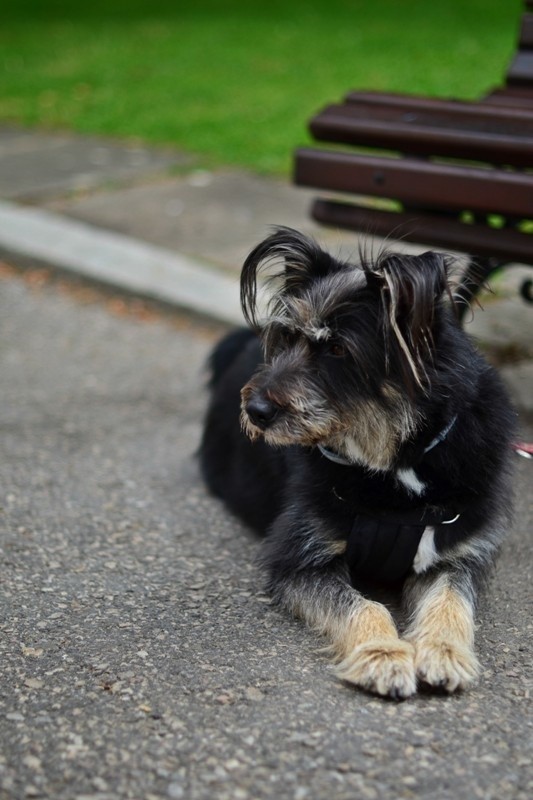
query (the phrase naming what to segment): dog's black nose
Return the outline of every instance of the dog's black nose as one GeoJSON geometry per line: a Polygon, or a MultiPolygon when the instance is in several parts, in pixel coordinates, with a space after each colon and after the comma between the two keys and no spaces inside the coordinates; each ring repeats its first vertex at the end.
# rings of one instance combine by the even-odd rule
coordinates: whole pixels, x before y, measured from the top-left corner
{"type": "Polygon", "coordinates": [[[267,398],[259,396],[251,398],[246,404],[245,408],[246,412],[254,425],[264,430],[275,420],[280,410],[279,406],[267,398]]]}

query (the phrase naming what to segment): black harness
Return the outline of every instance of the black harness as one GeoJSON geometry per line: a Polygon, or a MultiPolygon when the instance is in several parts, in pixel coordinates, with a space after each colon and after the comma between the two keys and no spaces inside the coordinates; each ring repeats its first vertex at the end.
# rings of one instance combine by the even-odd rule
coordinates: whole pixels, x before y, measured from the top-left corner
{"type": "Polygon", "coordinates": [[[446,509],[425,505],[405,512],[395,511],[389,514],[375,509],[357,511],[347,542],[345,557],[352,575],[361,578],[371,578],[382,583],[396,583],[404,580],[411,569],[424,532],[427,526],[454,523],[461,514],[453,509],[446,509]]]}
{"type": "MultiPolygon", "coordinates": [[[[347,540],[345,559],[353,577],[376,580],[380,583],[394,584],[403,581],[412,568],[414,560],[426,527],[456,523],[464,509],[452,504],[446,507],[424,504],[405,510],[386,510],[360,506],[356,508],[356,513],[347,540]]],[[[429,444],[424,450],[424,454],[431,450],[445,439],[456,422],[456,415],[451,421],[429,444]]],[[[350,461],[319,445],[320,453],[335,463],[348,466],[354,466],[350,461]]]]}

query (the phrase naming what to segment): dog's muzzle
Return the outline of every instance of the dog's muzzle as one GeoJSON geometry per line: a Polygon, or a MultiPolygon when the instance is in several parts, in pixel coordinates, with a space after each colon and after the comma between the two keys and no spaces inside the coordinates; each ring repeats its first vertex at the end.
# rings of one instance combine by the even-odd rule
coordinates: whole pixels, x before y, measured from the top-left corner
{"type": "Polygon", "coordinates": [[[281,410],[280,406],[264,396],[260,395],[254,395],[245,403],[245,411],[253,424],[261,430],[266,430],[276,419],[281,410]]]}

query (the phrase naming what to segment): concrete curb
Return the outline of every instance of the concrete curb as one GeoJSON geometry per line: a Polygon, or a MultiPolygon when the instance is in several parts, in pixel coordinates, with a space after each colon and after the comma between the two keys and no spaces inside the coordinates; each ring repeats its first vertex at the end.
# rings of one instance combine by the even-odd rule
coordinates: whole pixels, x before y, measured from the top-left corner
{"type": "Polygon", "coordinates": [[[230,324],[242,324],[237,280],[222,275],[205,264],[175,252],[122,235],[90,226],[50,212],[0,201],[0,251],[37,262],[42,265],[56,267],[134,292],[158,299],[230,324]]]}

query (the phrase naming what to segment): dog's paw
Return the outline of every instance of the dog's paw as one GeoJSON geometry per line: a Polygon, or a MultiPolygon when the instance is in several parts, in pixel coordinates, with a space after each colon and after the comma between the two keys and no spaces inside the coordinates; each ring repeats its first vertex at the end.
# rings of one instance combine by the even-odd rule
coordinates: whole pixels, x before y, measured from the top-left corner
{"type": "Polygon", "coordinates": [[[446,640],[439,641],[424,641],[415,643],[415,664],[416,674],[419,680],[433,687],[445,689],[449,693],[469,688],[475,681],[479,673],[479,665],[474,652],[469,646],[462,643],[446,640]]]}
{"type": "Polygon", "coordinates": [[[354,684],[368,691],[384,696],[388,696],[398,699],[406,698],[416,693],[416,675],[414,665],[414,648],[410,643],[394,638],[369,641],[357,646],[349,656],[336,666],[335,672],[340,679],[354,684]]]}

